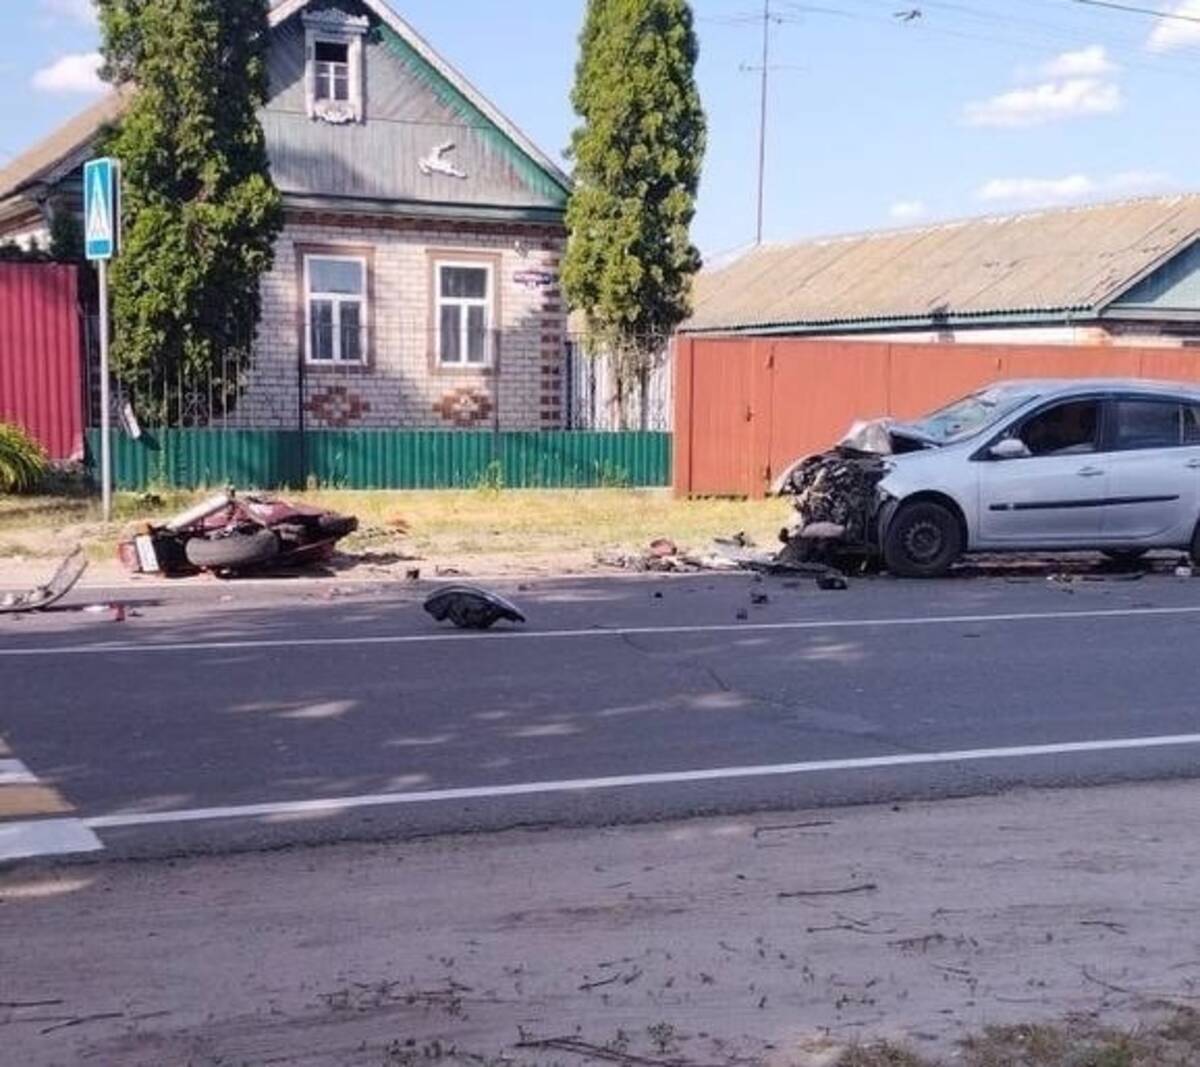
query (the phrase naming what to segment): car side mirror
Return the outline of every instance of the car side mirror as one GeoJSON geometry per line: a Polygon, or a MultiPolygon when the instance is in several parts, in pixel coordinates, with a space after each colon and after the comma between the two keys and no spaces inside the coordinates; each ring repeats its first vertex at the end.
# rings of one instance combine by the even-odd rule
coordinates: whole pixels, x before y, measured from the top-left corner
{"type": "Polygon", "coordinates": [[[1031,453],[1027,446],[1019,438],[1006,438],[994,444],[988,451],[991,458],[998,460],[1007,460],[1030,457],[1031,453]]]}

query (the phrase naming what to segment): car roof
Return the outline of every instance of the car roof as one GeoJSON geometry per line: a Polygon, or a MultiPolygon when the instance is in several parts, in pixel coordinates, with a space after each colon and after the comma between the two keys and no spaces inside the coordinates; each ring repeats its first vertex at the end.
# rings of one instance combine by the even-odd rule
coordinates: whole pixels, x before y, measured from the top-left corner
{"type": "Polygon", "coordinates": [[[995,389],[1009,392],[1028,393],[1030,397],[1051,397],[1059,395],[1069,395],[1081,392],[1119,392],[1152,395],[1186,396],[1200,400],[1200,383],[1164,380],[1125,378],[1081,378],[1077,379],[1017,379],[996,381],[982,390],[995,389]]]}

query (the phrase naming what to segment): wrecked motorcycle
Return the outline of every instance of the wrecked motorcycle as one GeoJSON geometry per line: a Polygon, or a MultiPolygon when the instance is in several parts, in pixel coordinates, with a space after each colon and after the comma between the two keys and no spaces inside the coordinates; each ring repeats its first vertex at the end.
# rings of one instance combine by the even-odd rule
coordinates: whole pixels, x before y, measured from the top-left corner
{"type": "Polygon", "coordinates": [[[148,524],[140,533],[119,546],[119,558],[130,571],[174,576],[206,571],[227,574],[256,570],[302,566],[329,558],[337,542],[357,529],[358,519],[323,509],[298,505],[264,495],[235,493],[232,489],[213,496],[160,525],[148,524]]]}

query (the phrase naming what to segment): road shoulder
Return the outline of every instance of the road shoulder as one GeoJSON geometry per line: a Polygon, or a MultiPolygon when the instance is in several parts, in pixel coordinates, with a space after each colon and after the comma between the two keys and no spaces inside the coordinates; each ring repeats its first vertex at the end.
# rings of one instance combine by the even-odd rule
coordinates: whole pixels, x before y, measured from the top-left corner
{"type": "Polygon", "coordinates": [[[344,845],[217,858],[15,869],[0,875],[0,941],[9,960],[0,1015],[7,1049],[20,1062],[262,1062],[365,1064],[445,1059],[448,1053],[574,1063],[579,1051],[536,1044],[561,1037],[657,1059],[723,1064],[743,1055],[781,1063],[830,1063],[831,1050],[857,1040],[901,1037],[932,1053],[985,1026],[1092,1012],[1121,1023],[1154,1002],[1188,1003],[1195,995],[1194,901],[1200,898],[1200,841],[1194,836],[1195,782],[1020,793],[968,800],[687,821],[624,829],[505,833],[382,845],[344,845]]]}

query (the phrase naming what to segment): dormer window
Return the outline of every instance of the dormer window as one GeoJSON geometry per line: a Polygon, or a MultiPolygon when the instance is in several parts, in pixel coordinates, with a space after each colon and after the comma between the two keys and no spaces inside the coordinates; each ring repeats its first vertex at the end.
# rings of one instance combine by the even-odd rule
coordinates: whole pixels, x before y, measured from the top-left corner
{"type": "Polygon", "coordinates": [[[369,19],[364,16],[354,16],[333,8],[324,10],[306,12],[301,16],[305,25],[308,111],[311,118],[336,124],[358,123],[364,121],[364,38],[369,28],[369,19]]]}
{"type": "Polygon", "coordinates": [[[350,79],[349,44],[317,40],[314,45],[315,83],[315,100],[320,101],[350,102],[350,79]]]}

